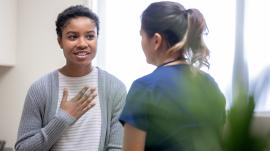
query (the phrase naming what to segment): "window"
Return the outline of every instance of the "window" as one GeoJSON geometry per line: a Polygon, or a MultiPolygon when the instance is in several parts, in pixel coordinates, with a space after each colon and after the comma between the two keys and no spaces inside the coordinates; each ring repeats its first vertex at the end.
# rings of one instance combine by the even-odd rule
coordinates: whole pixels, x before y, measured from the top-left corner
{"type": "Polygon", "coordinates": [[[268,56],[270,49],[269,40],[268,36],[270,35],[270,20],[268,19],[268,15],[270,11],[266,2],[267,1],[259,0],[257,1],[247,1],[246,5],[245,14],[246,19],[245,20],[245,28],[244,32],[245,36],[244,44],[248,62],[249,70],[249,78],[252,84],[261,82],[265,86],[263,91],[257,86],[255,92],[259,95],[257,98],[257,104],[256,111],[270,111],[270,81],[264,78],[270,77],[270,60],[268,56]]]}

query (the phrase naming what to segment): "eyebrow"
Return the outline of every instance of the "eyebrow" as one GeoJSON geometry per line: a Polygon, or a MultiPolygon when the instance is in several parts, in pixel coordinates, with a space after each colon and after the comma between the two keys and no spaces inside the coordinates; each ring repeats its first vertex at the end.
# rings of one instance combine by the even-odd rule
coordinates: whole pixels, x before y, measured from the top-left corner
{"type": "MultiPolygon", "coordinates": [[[[68,34],[75,34],[79,32],[74,31],[69,31],[65,33],[68,34]]],[[[89,31],[85,33],[95,34],[97,32],[93,31],[89,31]]]]}

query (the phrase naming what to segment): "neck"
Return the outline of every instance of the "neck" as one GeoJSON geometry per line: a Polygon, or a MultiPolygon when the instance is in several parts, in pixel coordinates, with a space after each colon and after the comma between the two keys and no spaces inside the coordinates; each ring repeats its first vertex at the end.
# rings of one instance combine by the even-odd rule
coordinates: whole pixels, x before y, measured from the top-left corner
{"type": "Polygon", "coordinates": [[[59,73],[60,72],[65,75],[67,76],[74,77],[79,77],[89,74],[92,70],[93,67],[91,65],[89,66],[80,67],[68,66],[66,65],[59,69],[59,73]]]}
{"type": "Polygon", "coordinates": [[[159,65],[158,66],[158,67],[165,66],[173,65],[180,64],[186,64],[188,63],[184,60],[180,58],[172,58],[174,59],[170,58],[168,59],[167,59],[164,61],[162,61],[164,62],[159,65]]]}

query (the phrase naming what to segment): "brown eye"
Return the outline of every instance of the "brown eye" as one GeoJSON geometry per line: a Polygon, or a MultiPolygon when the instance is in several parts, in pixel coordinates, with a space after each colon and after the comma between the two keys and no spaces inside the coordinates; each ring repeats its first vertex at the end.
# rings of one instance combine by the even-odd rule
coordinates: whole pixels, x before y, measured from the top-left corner
{"type": "Polygon", "coordinates": [[[68,35],[68,37],[67,38],[72,41],[76,40],[77,38],[77,36],[75,35],[68,35]]]}
{"type": "Polygon", "coordinates": [[[87,35],[86,34],[86,38],[89,40],[91,40],[95,38],[95,35],[91,34],[87,35]]]}

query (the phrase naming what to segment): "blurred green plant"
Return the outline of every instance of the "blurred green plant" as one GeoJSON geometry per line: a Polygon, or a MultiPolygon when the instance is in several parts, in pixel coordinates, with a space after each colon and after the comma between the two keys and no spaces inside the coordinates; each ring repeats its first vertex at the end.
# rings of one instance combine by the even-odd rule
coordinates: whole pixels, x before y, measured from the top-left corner
{"type": "Polygon", "coordinates": [[[252,132],[252,125],[255,117],[254,116],[255,103],[254,94],[248,94],[243,91],[239,91],[239,94],[236,96],[234,98],[232,107],[230,108],[227,114],[227,119],[222,140],[222,150],[225,151],[265,151],[269,150],[269,134],[263,135],[259,135],[255,133],[252,132]]]}

